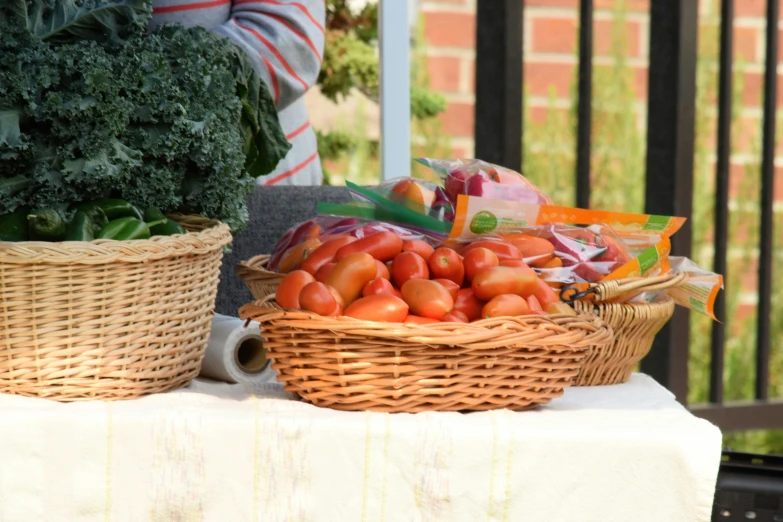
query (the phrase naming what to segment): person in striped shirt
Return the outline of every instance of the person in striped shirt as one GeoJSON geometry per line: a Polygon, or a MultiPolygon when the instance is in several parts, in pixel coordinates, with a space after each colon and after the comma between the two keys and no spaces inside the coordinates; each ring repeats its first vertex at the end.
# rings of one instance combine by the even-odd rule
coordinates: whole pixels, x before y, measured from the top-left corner
{"type": "Polygon", "coordinates": [[[153,16],[151,28],[167,23],[179,23],[185,26],[202,26],[230,39],[250,56],[256,69],[269,88],[278,109],[281,125],[292,148],[273,173],[258,180],[262,185],[321,185],[323,180],[315,133],[311,127],[304,101],[304,94],[316,81],[320,70],[324,43],[325,0],[153,0],[153,16]]]}

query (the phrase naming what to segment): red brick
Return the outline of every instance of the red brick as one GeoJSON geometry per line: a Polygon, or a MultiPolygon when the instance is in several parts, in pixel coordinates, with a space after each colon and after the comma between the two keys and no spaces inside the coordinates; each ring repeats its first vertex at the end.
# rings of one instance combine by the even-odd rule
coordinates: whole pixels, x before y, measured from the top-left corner
{"type": "Polygon", "coordinates": [[[475,69],[475,59],[470,59],[466,65],[468,72],[467,71],[468,77],[468,92],[472,94],[475,93],[475,74],[476,76],[475,69]]]}
{"type": "Polygon", "coordinates": [[[427,68],[431,86],[433,90],[441,92],[459,92],[461,59],[453,57],[429,57],[427,61],[427,68]]]}
{"type": "MultiPolygon", "coordinates": [[[[747,194],[747,191],[743,190],[744,181],[745,181],[749,167],[745,165],[732,164],[730,168],[729,189],[729,198],[732,200],[739,200],[742,196],[747,197],[751,197],[753,201],[758,197],[758,193],[747,194]]],[[[783,167],[776,167],[774,179],[774,199],[777,201],[783,201],[783,167]]],[[[714,165],[711,172],[715,171],[714,165]]],[[[757,171],[759,167],[754,167],[757,171]]],[[[760,189],[760,180],[758,183],[760,189]]]]}
{"type": "MultiPolygon", "coordinates": [[[[579,0],[525,0],[525,5],[529,7],[561,7],[578,9],[579,4],[579,0]]],[[[626,4],[629,11],[640,12],[649,12],[650,0],[628,0],[626,4]]],[[[595,5],[596,9],[613,9],[616,5],[616,0],[596,0],[595,5]]]]}
{"type": "MultiPolygon", "coordinates": [[[[613,56],[613,21],[609,20],[599,20],[594,23],[594,54],[597,56],[613,56]]],[[[625,31],[625,44],[624,49],[629,57],[637,57],[641,56],[641,24],[636,21],[627,21],[625,31]]]]}
{"type": "Polygon", "coordinates": [[[470,156],[469,155],[466,148],[462,147],[452,147],[451,152],[451,158],[467,158],[470,156]]]}
{"type": "Polygon", "coordinates": [[[448,136],[472,137],[474,133],[474,108],[473,104],[458,102],[450,102],[444,112],[440,116],[444,131],[448,136]]]}
{"type": "Polygon", "coordinates": [[[574,54],[577,50],[577,35],[578,25],[576,19],[564,18],[535,17],[532,21],[532,52],[574,54]]]}
{"type": "Polygon", "coordinates": [[[756,62],[759,58],[757,55],[757,38],[760,34],[756,28],[742,27],[735,27],[733,35],[733,56],[734,60],[742,60],[746,62],[756,62]]]}
{"type": "Polygon", "coordinates": [[[533,63],[527,62],[524,67],[524,78],[529,90],[530,95],[535,96],[549,96],[550,89],[554,88],[555,93],[558,98],[567,98],[569,95],[570,86],[574,76],[576,66],[572,64],[552,63],[533,63]]]}
{"type": "Polygon", "coordinates": [[[444,46],[471,49],[475,48],[475,15],[468,13],[430,12],[424,13],[425,38],[428,44],[436,46],[444,46]]]}

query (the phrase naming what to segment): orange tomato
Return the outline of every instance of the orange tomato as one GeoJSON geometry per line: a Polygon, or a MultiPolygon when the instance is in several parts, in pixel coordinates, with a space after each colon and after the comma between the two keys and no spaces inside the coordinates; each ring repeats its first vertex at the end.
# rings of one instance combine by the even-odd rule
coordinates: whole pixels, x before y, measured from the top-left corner
{"type": "Polygon", "coordinates": [[[389,231],[381,231],[363,238],[344,246],[338,250],[334,258],[338,262],[347,256],[354,253],[363,252],[368,254],[380,261],[389,261],[402,251],[402,240],[396,233],[389,231]]]}
{"type": "Polygon", "coordinates": [[[401,291],[403,298],[410,308],[414,315],[440,320],[445,314],[452,310],[454,301],[449,292],[441,285],[433,281],[424,279],[411,279],[402,286],[401,291]]]}
{"type": "Polygon", "coordinates": [[[315,276],[316,281],[321,282],[325,282],[328,276],[337,264],[333,262],[329,262],[331,263],[327,263],[321,267],[319,269],[316,273],[315,276]]]}
{"type": "Polygon", "coordinates": [[[310,228],[306,232],[305,236],[309,238],[315,238],[320,237],[323,231],[322,227],[319,225],[315,225],[310,228]]]}
{"type": "Polygon", "coordinates": [[[309,255],[302,263],[301,269],[313,275],[324,265],[333,261],[336,253],[339,249],[346,245],[356,241],[356,238],[349,236],[343,236],[325,242],[309,255]]]}
{"type": "Polygon", "coordinates": [[[377,270],[376,277],[385,279],[390,280],[391,278],[389,269],[386,264],[380,261],[376,260],[377,270]]]}
{"type": "Polygon", "coordinates": [[[317,238],[307,238],[301,243],[288,249],[281,258],[277,268],[278,272],[282,273],[286,273],[299,268],[304,260],[315,250],[321,245],[321,241],[317,238]]]}
{"type": "Polygon", "coordinates": [[[378,277],[365,285],[362,291],[362,296],[367,297],[371,295],[396,295],[397,290],[393,286],[389,280],[378,277]]]}
{"type": "Polygon", "coordinates": [[[563,266],[562,261],[559,257],[553,257],[553,258],[549,260],[546,264],[544,264],[541,268],[549,269],[554,268],[560,268],[563,266]]]}
{"type": "Polygon", "coordinates": [[[421,325],[442,322],[436,319],[429,318],[413,315],[408,315],[404,322],[406,324],[414,324],[421,325]]]}
{"type": "Polygon", "coordinates": [[[531,313],[544,313],[540,303],[534,295],[530,295],[526,300],[531,313]]]}
{"type": "Polygon", "coordinates": [[[499,265],[499,260],[496,254],[487,248],[479,247],[471,250],[465,253],[463,262],[465,269],[465,274],[468,281],[472,281],[476,274],[485,269],[497,266],[499,265]]]}
{"type": "Polygon", "coordinates": [[[383,322],[391,322],[400,323],[404,321],[408,315],[409,306],[401,299],[394,296],[386,295],[372,295],[367,297],[363,297],[357,300],[345,309],[344,314],[346,316],[361,320],[383,322]]]}
{"type": "Polygon", "coordinates": [[[522,258],[528,265],[536,267],[542,267],[554,257],[555,248],[553,244],[544,238],[523,234],[514,234],[505,237],[504,240],[517,248],[521,254],[522,258]]]}
{"type": "Polygon", "coordinates": [[[297,270],[287,274],[282,280],[276,291],[276,301],[279,306],[285,309],[300,309],[299,295],[302,289],[307,285],[315,281],[314,277],[310,274],[301,270],[297,270]]]}
{"type": "Polygon", "coordinates": [[[471,288],[459,290],[457,294],[452,312],[456,311],[462,313],[467,317],[469,321],[472,321],[480,318],[483,304],[474,294],[471,288]]]}
{"type": "Polygon", "coordinates": [[[522,267],[504,267],[500,266],[485,270],[476,275],[472,283],[472,288],[476,297],[482,300],[487,301],[499,295],[506,294],[512,294],[526,296],[533,294],[538,287],[539,279],[533,270],[526,266],[522,267]]]}
{"type": "Polygon", "coordinates": [[[445,315],[442,320],[444,322],[455,322],[468,323],[469,321],[467,317],[464,313],[457,310],[453,310],[445,315]]]}
{"type": "Polygon", "coordinates": [[[482,308],[482,318],[489,318],[526,315],[530,313],[529,307],[525,299],[516,294],[502,294],[494,297],[482,308]]]}
{"type": "Polygon", "coordinates": [[[434,248],[423,240],[408,240],[403,243],[402,252],[414,252],[420,255],[423,259],[428,260],[434,251],[434,248]]]}
{"type": "Polygon", "coordinates": [[[429,268],[433,278],[449,279],[461,287],[463,283],[465,272],[463,262],[459,254],[451,248],[442,247],[435,250],[428,260],[429,268]]]}
{"type": "Polygon", "coordinates": [[[302,288],[299,297],[300,307],[304,310],[309,311],[324,316],[335,316],[340,315],[342,311],[340,306],[327,285],[319,282],[312,282],[302,288]]]}
{"type": "Polygon", "coordinates": [[[448,279],[434,279],[433,281],[438,283],[442,285],[448,291],[452,298],[456,300],[458,293],[461,287],[454,282],[448,279]]]}
{"type": "Polygon", "coordinates": [[[373,257],[366,253],[358,252],[347,256],[340,260],[325,280],[326,284],[335,288],[343,298],[344,302],[348,306],[359,297],[364,286],[370,281],[376,278],[377,270],[377,266],[373,257]]]}
{"type": "Polygon", "coordinates": [[[428,279],[430,274],[427,263],[419,254],[412,252],[402,252],[396,256],[392,264],[391,279],[397,287],[401,287],[406,282],[411,279],[428,279]]]}
{"type": "Polygon", "coordinates": [[[481,240],[473,243],[467,246],[462,252],[463,256],[475,248],[486,248],[494,252],[500,261],[511,259],[522,260],[522,255],[516,247],[510,244],[492,240],[481,240]]]}
{"type": "Polygon", "coordinates": [[[535,290],[531,294],[540,304],[545,310],[550,303],[556,303],[560,301],[558,296],[547,283],[540,279],[538,279],[537,286],[535,290]]]}
{"type": "Polygon", "coordinates": [[[560,314],[564,315],[577,316],[576,311],[570,306],[565,303],[561,302],[554,302],[556,303],[551,303],[545,307],[545,311],[550,314],[560,314]]]}

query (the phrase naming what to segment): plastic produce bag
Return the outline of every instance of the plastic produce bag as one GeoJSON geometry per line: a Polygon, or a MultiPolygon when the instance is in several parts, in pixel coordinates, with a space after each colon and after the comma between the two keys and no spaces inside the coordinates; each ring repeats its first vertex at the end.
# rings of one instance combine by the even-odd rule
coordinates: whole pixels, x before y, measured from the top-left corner
{"type": "Polygon", "coordinates": [[[454,205],[446,196],[444,189],[440,186],[434,183],[409,177],[401,177],[387,181],[375,186],[361,187],[350,182],[345,182],[354,199],[360,201],[370,201],[380,205],[389,206],[389,204],[400,205],[439,220],[451,222],[454,218],[454,205]]]}

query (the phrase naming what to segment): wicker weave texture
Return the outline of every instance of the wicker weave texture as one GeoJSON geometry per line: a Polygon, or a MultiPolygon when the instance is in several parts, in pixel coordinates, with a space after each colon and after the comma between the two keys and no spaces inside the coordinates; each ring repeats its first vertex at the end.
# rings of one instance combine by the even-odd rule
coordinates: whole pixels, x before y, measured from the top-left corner
{"type": "Polygon", "coordinates": [[[189,233],[170,237],[155,237],[148,240],[45,243],[0,243],[0,392],[53,399],[61,401],[129,399],[152,393],[164,392],[188,384],[198,373],[209,335],[223,249],[232,240],[227,226],[203,218],[176,216],[189,233]]]}
{"type": "Polygon", "coordinates": [[[241,308],[239,316],[259,321],[268,355],[286,388],[316,405],[340,410],[394,412],[486,410],[503,408],[525,411],[559,396],[577,374],[591,347],[609,342],[612,334],[602,321],[590,316],[554,316],[547,318],[537,316],[491,319],[468,324],[444,323],[429,325],[405,325],[368,322],[344,317],[329,318],[299,311],[283,311],[273,305],[258,302],[241,308]]]}
{"type": "Polygon", "coordinates": [[[243,280],[256,300],[261,300],[276,293],[278,287],[285,275],[267,270],[266,266],[271,256],[269,255],[258,255],[246,261],[241,262],[237,265],[236,272],[243,280]]]}

